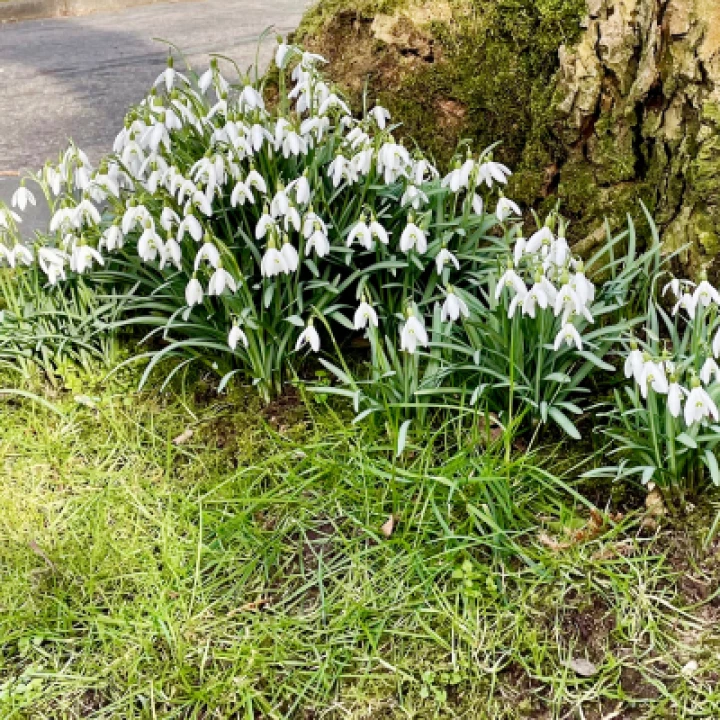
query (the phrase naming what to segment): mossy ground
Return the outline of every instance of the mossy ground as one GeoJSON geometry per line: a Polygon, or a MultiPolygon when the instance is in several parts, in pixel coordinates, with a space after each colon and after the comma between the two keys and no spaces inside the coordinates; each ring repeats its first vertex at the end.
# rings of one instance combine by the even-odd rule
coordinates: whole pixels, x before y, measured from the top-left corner
{"type": "Polygon", "coordinates": [[[531,459],[519,457],[506,467],[501,451],[457,452],[418,445],[414,460],[399,466],[381,437],[348,426],[340,412],[293,395],[263,411],[249,390],[218,398],[202,377],[178,383],[171,394],[134,392],[135,377],[107,382],[80,372],[65,390],[54,391],[5,380],[4,387],[32,391],[56,409],[24,396],[3,395],[0,404],[0,461],[4,470],[0,496],[0,718],[50,718],[422,718],[711,718],[720,715],[718,605],[719,547],[711,529],[714,512],[709,506],[683,524],[682,532],[646,528],[642,511],[596,523],[560,486],[539,488],[532,479],[531,459]],[[526,520],[507,535],[521,555],[501,551],[504,537],[485,523],[493,510],[479,501],[498,478],[508,478],[510,494],[526,520]]]}

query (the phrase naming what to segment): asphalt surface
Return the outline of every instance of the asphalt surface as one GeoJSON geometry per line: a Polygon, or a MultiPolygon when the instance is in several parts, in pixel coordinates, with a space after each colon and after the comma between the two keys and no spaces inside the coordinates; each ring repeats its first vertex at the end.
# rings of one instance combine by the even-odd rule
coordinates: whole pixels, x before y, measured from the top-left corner
{"type": "MultiPolygon", "coordinates": [[[[8,202],[19,181],[16,173],[40,168],[48,158],[56,158],[71,137],[95,161],[111,147],[128,106],[140,100],[165,66],[168,46],[152,38],[161,38],[180,47],[192,68],[205,70],[212,52],[231,56],[243,70],[253,65],[259,48],[260,67],[265,67],[275,47],[274,33],[286,34],[295,28],[305,8],[306,0],[207,0],[194,2],[156,4],[82,17],[39,20],[0,25],[0,200],[8,202]],[[259,35],[271,25],[275,32],[259,47],[259,35]]],[[[45,217],[37,211],[28,215],[23,226],[26,231],[43,224],[45,217]]],[[[227,62],[223,69],[230,78],[234,71],[227,62]]]]}

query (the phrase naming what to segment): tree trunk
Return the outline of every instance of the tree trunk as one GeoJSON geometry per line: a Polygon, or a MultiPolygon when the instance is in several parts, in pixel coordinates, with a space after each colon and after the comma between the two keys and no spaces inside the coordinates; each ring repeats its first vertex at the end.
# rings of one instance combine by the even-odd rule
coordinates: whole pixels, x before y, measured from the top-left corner
{"type": "Polygon", "coordinates": [[[481,145],[502,141],[495,154],[517,168],[510,191],[515,198],[543,210],[560,199],[564,213],[574,220],[572,234],[585,252],[603,239],[602,218],[621,224],[627,212],[638,216],[638,200],[643,199],[659,225],[669,251],[690,244],[682,259],[691,272],[720,270],[720,0],[427,0],[323,0],[307,14],[299,31],[299,40],[331,59],[330,74],[352,94],[360,97],[367,86],[371,102],[377,97],[392,110],[407,132],[443,160],[449,159],[459,138],[481,145]]]}

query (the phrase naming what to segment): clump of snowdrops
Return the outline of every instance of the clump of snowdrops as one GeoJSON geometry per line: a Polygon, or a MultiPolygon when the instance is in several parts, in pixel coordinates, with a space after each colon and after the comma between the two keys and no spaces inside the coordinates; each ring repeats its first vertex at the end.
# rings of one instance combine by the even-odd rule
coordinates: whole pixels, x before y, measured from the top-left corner
{"type": "MultiPolygon", "coordinates": [[[[572,255],[563,218],[555,211],[526,231],[519,207],[502,192],[512,171],[493,159],[492,148],[476,154],[463,145],[449,169],[442,173],[423,153],[395,140],[389,112],[378,104],[356,118],[341,95],[322,78],[322,58],[281,42],[275,58],[279,71],[277,100],[269,106],[266,78],[225,78],[216,59],[202,75],[175,70],[172,55],[148,96],[129,112],[110,153],[94,167],[81,149],[72,144],[56,164],[47,164],[35,178],[53,212],[49,232],[30,242],[19,237],[20,213],[37,199],[25,182],[13,198],[14,209],[0,208],[0,258],[12,268],[39,268],[51,286],[78,276],[92,278],[105,293],[123,303],[123,324],[147,327],[144,382],[155,369],[171,367],[166,378],[195,361],[219,371],[221,390],[234,375],[251,380],[267,401],[280,391],[285,380],[293,377],[306,353],[315,353],[334,377],[335,385],[316,389],[350,397],[358,418],[381,417],[402,449],[412,421],[426,422],[430,413],[452,411],[497,424],[504,430],[509,453],[511,432],[524,422],[535,431],[550,420],[570,437],[580,437],[575,421],[595,370],[615,370],[605,359],[641,319],[626,316],[646,286],[659,247],[637,255],[633,228],[612,239],[586,263],[572,255]],[[354,337],[369,345],[369,367],[362,371],[343,351],[354,337]]],[[[706,439],[700,429],[717,414],[706,379],[715,374],[704,340],[683,340],[667,326],[673,346],[682,357],[671,363],[656,327],[630,362],[639,390],[667,396],[667,419],[688,425],[672,437],[687,447],[706,439]]],[[[693,306],[713,329],[716,315],[701,292],[693,306]]],[[[656,469],[662,468],[663,448],[651,431],[656,469]]],[[[656,429],[655,416],[639,422],[656,429]]],[[[711,446],[703,458],[712,471],[711,446]]],[[[679,307],[689,310],[689,300],[681,295],[679,307]]]]}
{"type": "Polygon", "coordinates": [[[687,280],[674,278],[650,297],[644,326],[628,341],[622,354],[624,374],[631,384],[615,393],[616,407],[608,433],[616,445],[613,453],[621,458],[618,466],[601,468],[590,475],[637,475],[645,484],[657,486],[674,509],[683,507],[688,498],[697,497],[709,484],[720,485],[720,474],[716,453],[720,437],[718,402],[720,398],[720,368],[717,363],[720,352],[720,293],[704,278],[697,284],[687,280]]]}

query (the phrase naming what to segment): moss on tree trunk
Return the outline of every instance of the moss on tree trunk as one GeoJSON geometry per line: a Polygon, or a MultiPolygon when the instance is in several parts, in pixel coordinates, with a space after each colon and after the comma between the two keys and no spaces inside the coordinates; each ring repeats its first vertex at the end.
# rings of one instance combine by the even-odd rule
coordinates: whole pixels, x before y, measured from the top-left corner
{"type": "Polygon", "coordinates": [[[712,266],[720,251],[720,0],[406,0],[321,0],[306,16],[298,32],[299,41],[329,57],[331,76],[358,100],[365,90],[390,108],[405,130],[440,160],[449,160],[459,140],[466,138],[479,147],[502,141],[495,154],[516,169],[510,190],[515,198],[542,210],[561,199],[565,213],[575,220],[573,235],[587,251],[602,238],[602,218],[621,224],[626,212],[636,213],[641,198],[657,219],[669,248],[691,245],[683,260],[694,269],[712,266]]]}

